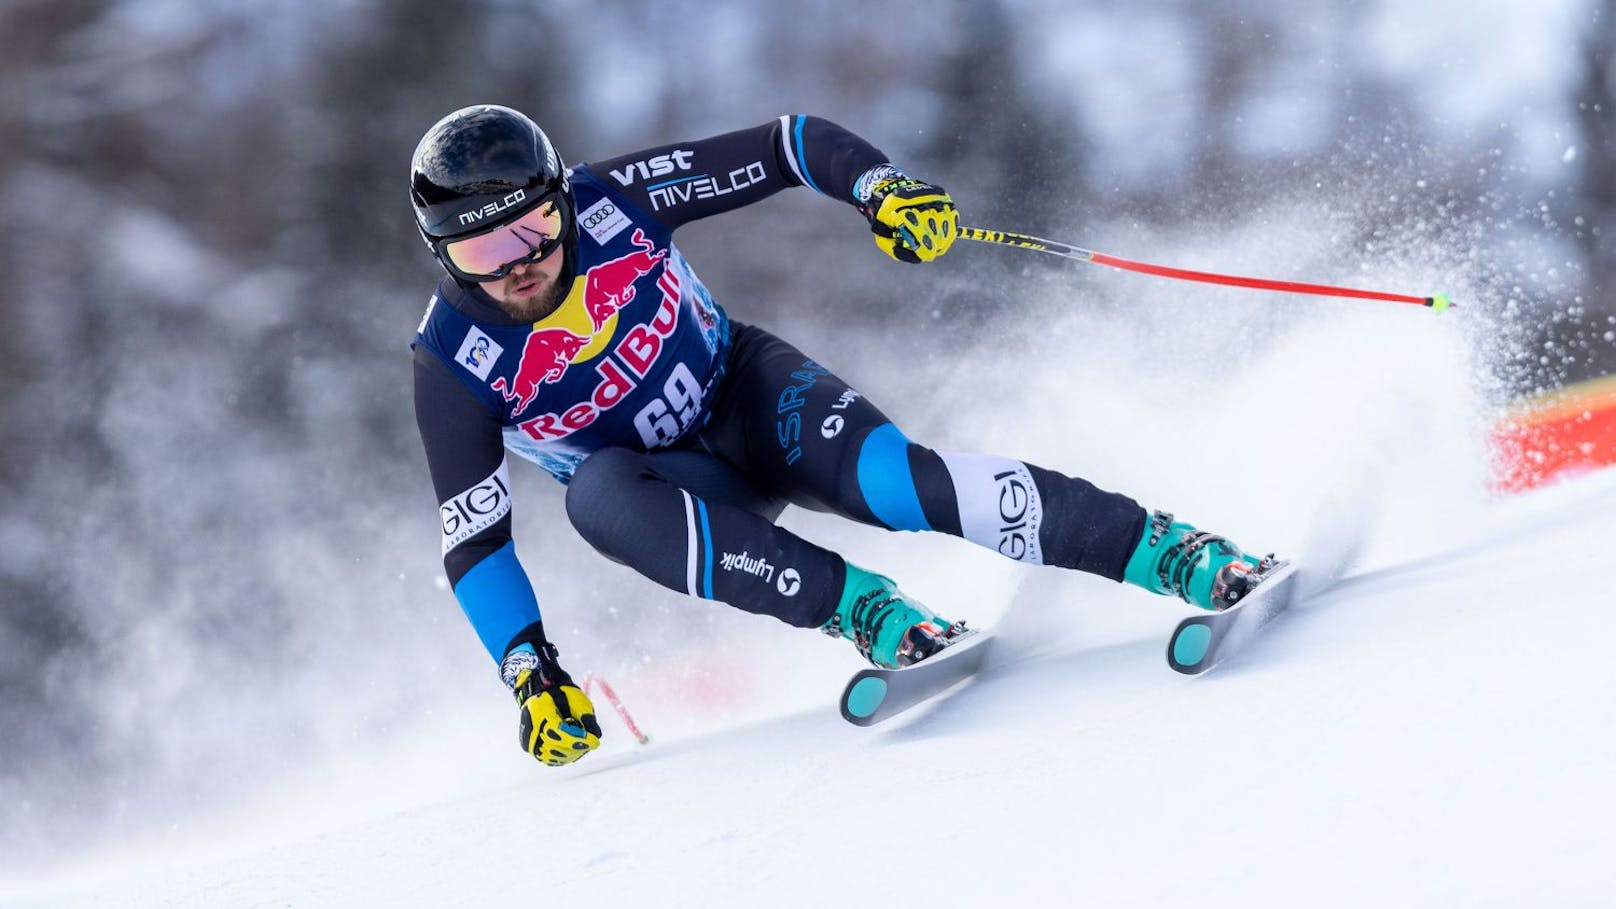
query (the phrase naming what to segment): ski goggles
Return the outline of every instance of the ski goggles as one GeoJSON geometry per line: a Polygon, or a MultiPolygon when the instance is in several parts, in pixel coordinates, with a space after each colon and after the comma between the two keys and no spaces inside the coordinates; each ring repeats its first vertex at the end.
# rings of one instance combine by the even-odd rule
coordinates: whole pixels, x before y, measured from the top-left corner
{"type": "Polygon", "coordinates": [[[541,261],[563,246],[569,224],[556,194],[546,194],[533,208],[514,220],[481,234],[433,241],[432,246],[439,259],[458,277],[475,282],[496,280],[507,275],[519,265],[541,261]]]}

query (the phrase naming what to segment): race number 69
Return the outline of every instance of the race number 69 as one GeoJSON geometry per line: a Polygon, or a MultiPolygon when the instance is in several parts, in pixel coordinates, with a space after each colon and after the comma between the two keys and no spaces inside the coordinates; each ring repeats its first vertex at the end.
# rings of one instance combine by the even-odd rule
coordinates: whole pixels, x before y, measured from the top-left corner
{"type": "Polygon", "coordinates": [[[684,363],[678,363],[664,384],[662,397],[652,400],[635,415],[634,423],[647,449],[670,445],[687,429],[699,410],[701,395],[701,386],[684,363]]]}

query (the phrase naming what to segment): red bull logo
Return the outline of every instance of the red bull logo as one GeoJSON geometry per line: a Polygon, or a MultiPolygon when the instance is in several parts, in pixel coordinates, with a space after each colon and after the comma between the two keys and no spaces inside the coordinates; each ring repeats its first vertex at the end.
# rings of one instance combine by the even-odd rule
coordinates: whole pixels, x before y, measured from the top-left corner
{"type": "Polygon", "coordinates": [[[507,402],[518,402],[512,413],[518,414],[525,410],[535,398],[541,385],[558,381],[571,363],[587,344],[590,339],[560,328],[534,330],[526,339],[517,370],[508,387],[503,377],[496,378],[491,387],[502,394],[507,402]]]}
{"type": "MultiPolygon", "coordinates": [[[[560,381],[568,368],[589,347],[617,313],[635,298],[635,282],[653,271],[665,261],[669,250],[656,248],[641,229],[636,229],[631,239],[637,250],[613,260],[590,267],[583,278],[582,307],[589,323],[586,334],[581,334],[564,327],[535,328],[527,338],[515,373],[509,382],[499,376],[490,386],[513,404],[512,415],[519,416],[534,402],[542,386],[560,381]]],[[[658,286],[669,284],[677,301],[677,281],[666,274],[658,286]]]]}
{"type": "Polygon", "coordinates": [[[589,269],[585,278],[584,305],[597,332],[609,318],[634,298],[636,280],[651,273],[666,257],[667,249],[658,249],[645,236],[643,229],[636,229],[630,240],[639,250],[608,262],[602,263],[589,269]]]}

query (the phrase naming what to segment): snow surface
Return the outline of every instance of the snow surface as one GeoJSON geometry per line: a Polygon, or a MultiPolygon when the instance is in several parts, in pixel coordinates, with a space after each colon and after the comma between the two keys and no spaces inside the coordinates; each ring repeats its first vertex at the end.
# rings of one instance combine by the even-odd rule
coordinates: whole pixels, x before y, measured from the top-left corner
{"type": "MultiPolygon", "coordinates": [[[[239,829],[207,854],[154,850],[125,863],[11,891],[6,906],[475,906],[491,904],[813,906],[914,899],[928,906],[1082,904],[1111,906],[1202,905],[1425,906],[1610,905],[1608,862],[1616,837],[1616,740],[1609,703],[1616,681],[1608,624],[1609,516],[1616,512],[1616,474],[1605,472],[1495,505],[1420,556],[1357,573],[1284,616],[1240,659],[1198,679],[1169,672],[1162,653],[1175,610],[1154,610],[1148,630],[1099,646],[1071,634],[1107,609],[1074,596],[1083,578],[1026,570],[1016,600],[1003,615],[995,665],[980,679],[909,721],[863,731],[838,719],[835,678],[816,678],[811,709],[700,735],[672,735],[638,748],[610,716],[604,752],[561,771],[439,752],[464,794],[391,812],[356,795],[316,830],[251,840],[239,829]]],[[[308,804],[287,805],[308,820],[308,804]]]]}

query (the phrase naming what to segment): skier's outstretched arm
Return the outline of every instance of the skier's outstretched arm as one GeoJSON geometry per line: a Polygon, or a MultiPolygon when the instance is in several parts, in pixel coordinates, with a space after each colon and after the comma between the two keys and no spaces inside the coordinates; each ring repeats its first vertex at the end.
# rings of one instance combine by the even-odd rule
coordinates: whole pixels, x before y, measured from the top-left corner
{"type": "Polygon", "coordinates": [[[794,113],[751,128],[699,140],[662,145],[587,165],[589,170],[671,228],[757,202],[789,187],[803,186],[857,207],[870,222],[878,246],[893,258],[909,262],[928,261],[946,252],[959,231],[952,198],[939,187],[910,178],[867,140],[826,119],[794,113]]]}
{"type": "Polygon", "coordinates": [[[547,642],[533,586],[516,555],[511,533],[511,497],[500,420],[423,344],[414,353],[414,389],[417,421],[440,509],[444,568],[455,595],[486,650],[500,665],[501,677],[519,702],[521,744],[535,757],[549,764],[567,764],[599,745],[600,728],[591,702],[560,666],[554,646],[547,642]]]}

